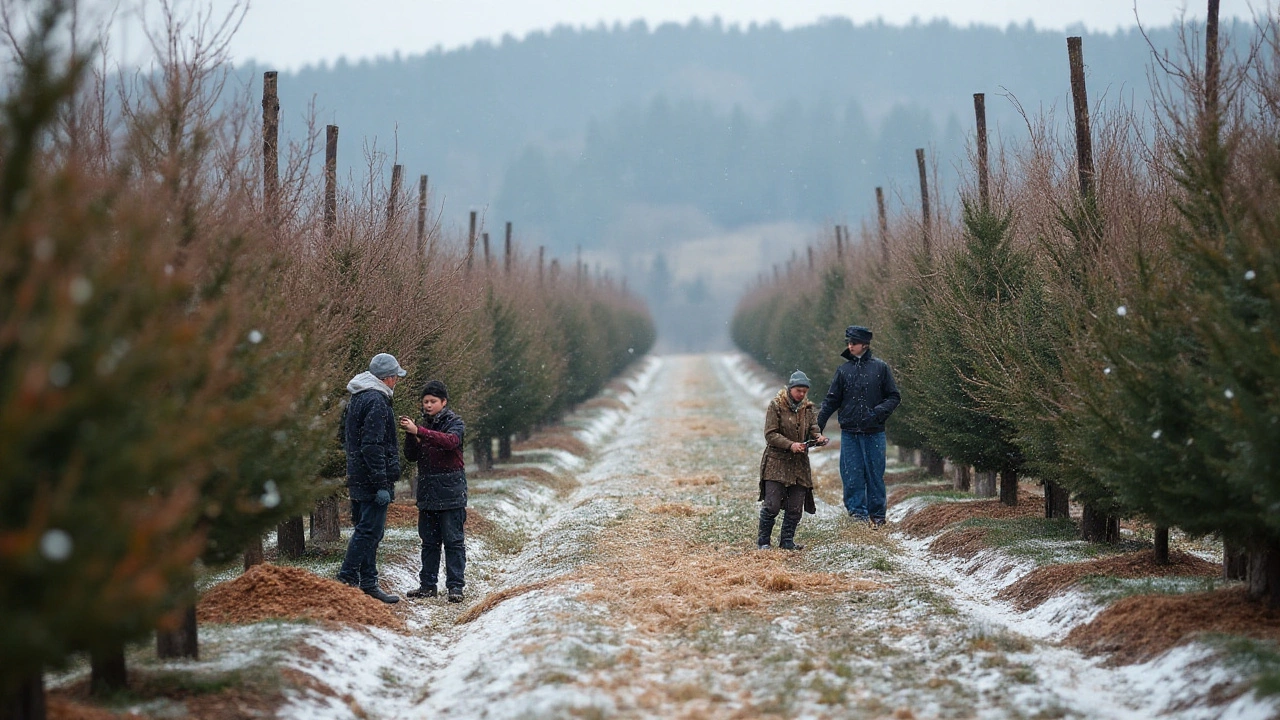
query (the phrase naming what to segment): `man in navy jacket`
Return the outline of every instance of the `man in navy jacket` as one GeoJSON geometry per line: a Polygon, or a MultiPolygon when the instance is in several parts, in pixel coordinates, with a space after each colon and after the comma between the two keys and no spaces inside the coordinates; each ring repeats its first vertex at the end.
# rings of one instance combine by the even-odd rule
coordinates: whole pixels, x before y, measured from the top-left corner
{"type": "Polygon", "coordinates": [[[387,603],[397,603],[400,597],[382,591],[378,584],[377,550],[384,533],[388,507],[400,472],[395,420],[391,402],[394,387],[407,373],[392,354],[380,353],[372,358],[368,370],[353,377],[346,388],[351,395],[344,417],[344,444],[347,460],[347,482],[352,508],[353,532],[337,579],[387,603]]]}
{"type": "Polygon", "coordinates": [[[838,368],[817,418],[818,428],[823,428],[832,414],[838,412],[838,421],[842,431],[840,464],[844,505],[850,517],[877,527],[885,523],[886,499],[884,480],[886,442],[884,430],[885,422],[900,403],[900,396],[889,367],[885,362],[873,356],[869,347],[872,337],[872,331],[862,326],[849,326],[846,330],[847,349],[841,354],[847,361],[838,368]]]}

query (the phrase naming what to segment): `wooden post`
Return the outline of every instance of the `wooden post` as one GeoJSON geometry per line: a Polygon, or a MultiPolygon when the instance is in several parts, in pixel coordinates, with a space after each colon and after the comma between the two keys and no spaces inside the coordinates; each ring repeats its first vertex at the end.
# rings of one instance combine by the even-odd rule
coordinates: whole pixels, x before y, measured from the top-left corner
{"type": "Polygon", "coordinates": [[[980,206],[983,211],[990,210],[989,190],[988,138],[987,134],[985,108],[985,97],[983,93],[974,93],[974,103],[977,135],[976,139],[977,151],[979,195],[980,206]]]}
{"type": "Polygon", "coordinates": [[[1205,34],[1205,87],[1204,110],[1207,123],[1206,130],[1213,133],[1212,137],[1216,139],[1219,120],[1218,114],[1220,65],[1219,42],[1219,0],[1208,0],[1205,34]]]}
{"type": "Polygon", "coordinates": [[[426,174],[420,176],[418,206],[417,240],[420,250],[425,253],[426,249],[425,244],[425,232],[427,201],[428,177],[426,174]]]}
{"type": "Polygon", "coordinates": [[[544,280],[545,246],[540,245],[538,255],[538,273],[539,285],[543,284],[544,280]]]}
{"type": "Polygon", "coordinates": [[[1071,87],[1074,109],[1078,171],[1078,178],[1081,196],[1085,198],[1092,198],[1094,191],[1094,174],[1089,113],[1082,49],[1082,39],[1078,36],[1067,37],[1070,69],[1071,87]]]}
{"type": "Polygon", "coordinates": [[[917,161],[921,196],[923,239],[922,249],[927,259],[931,257],[931,217],[925,156],[924,148],[917,148],[915,152],[917,161]]]}
{"type": "Polygon", "coordinates": [[[507,221],[505,228],[504,263],[504,273],[510,274],[513,260],[512,233],[512,221],[507,221]]]}
{"type": "Polygon", "coordinates": [[[814,255],[812,246],[807,246],[808,266],[810,273],[814,272],[815,266],[814,259],[814,255]]]}
{"type": "Polygon", "coordinates": [[[843,239],[842,228],[838,223],[835,227],[835,240],[837,259],[839,260],[843,260],[843,239]]]}
{"type": "Polygon", "coordinates": [[[879,237],[881,248],[882,261],[883,267],[887,269],[890,261],[890,253],[887,228],[887,216],[885,207],[883,187],[876,187],[875,191],[877,206],[879,229],[879,237]]]}
{"type": "Polygon", "coordinates": [[[474,261],[477,226],[477,211],[473,210],[470,213],[470,219],[468,239],[468,246],[466,260],[466,268],[469,273],[473,267],[474,261]]]}
{"type": "Polygon", "coordinates": [[[483,249],[484,265],[486,272],[491,268],[491,255],[489,233],[485,232],[482,235],[482,243],[483,249]]]}
{"type": "Polygon", "coordinates": [[[336,165],[337,159],[338,125],[328,125],[326,129],[325,189],[324,212],[324,229],[326,237],[332,238],[336,230],[336,165]]]}
{"type": "Polygon", "coordinates": [[[279,117],[280,106],[277,91],[277,71],[264,71],[262,104],[263,116],[263,172],[264,206],[271,228],[279,220],[279,185],[278,152],[279,117]]]}
{"type": "Polygon", "coordinates": [[[775,283],[779,282],[780,277],[780,273],[778,264],[774,262],[773,267],[773,278],[775,283]]]}
{"type": "Polygon", "coordinates": [[[551,285],[555,286],[560,273],[560,264],[558,259],[552,259],[549,268],[549,277],[551,285]]]}
{"type": "Polygon", "coordinates": [[[403,166],[399,164],[393,165],[390,193],[388,200],[386,214],[386,221],[388,233],[395,219],[398,201],[402,186],[403,180],[403,166]]]}

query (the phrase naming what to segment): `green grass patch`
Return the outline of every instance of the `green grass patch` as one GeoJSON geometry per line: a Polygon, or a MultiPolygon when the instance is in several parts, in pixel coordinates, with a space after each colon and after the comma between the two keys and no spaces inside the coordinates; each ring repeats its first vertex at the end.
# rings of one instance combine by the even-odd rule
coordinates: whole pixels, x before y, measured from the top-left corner
{"type": "Polygon", "coordinates": [[[987,530],[986,544],[1013,557],[1029,559],[1039,566],[1077,562],[1144,549],[1149,546],[1135,542],[1122,542],[1113,546],[1080,540],[1077,526],[1073,521],[1065,518],[1050,519],[1033,517],[1008,519],[972,518],[958,524],[962,528],[982,528],[987,530]]]}
{"type": "Polygon", "coordinates": [[[754,540],[758,531],[759,513],[756,503],[750,503],[743,501],[732,501],[719,503],[712,512],[699,518],[692,538],[697,542],[711,544],[730,544],[746,540],[754,540]]]}
{"type": "Polygon", "coordinates": [[[1216,577],[1174,577],[1120,578],[1112,576],[1086,576],[1078,582],[1082,586],[1102,604],[1109,604],[1117,600],[1136,595],[1151,595],[1155,594],[1174,595],[1215,591],[1221,584],[1221,579],[1216,577]]]}
{"type": "Polygon", "coordinates": [[[1253,689],[1258,696],[1265,697],[1280,695],[1280,645],[1272,641],[1266,641],[1230,636],[1209,636],[1208,641],[1222,650],[1224,662],[1244,675],[1250,677],[1253,689]]]}

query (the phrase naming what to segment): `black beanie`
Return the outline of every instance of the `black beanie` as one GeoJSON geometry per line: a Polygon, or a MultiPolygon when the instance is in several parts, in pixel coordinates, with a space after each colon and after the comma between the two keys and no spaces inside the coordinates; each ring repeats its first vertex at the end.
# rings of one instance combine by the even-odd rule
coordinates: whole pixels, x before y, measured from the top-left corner
{"type": "Polygon", "coordinates": [[[855,343],[868,344],[871,342],[873,334],[872,331],[865,327],[852,325],[846,329],[846,338],[847,342],[855,343]]]}
{"type": "Polygon", "coordinates": [[[443,400],[448,400],[448,393],[446,387],[442,381],[436,380],[431,380],[423,387],[421,393],[422,397],[433,396],[443,400]]]}

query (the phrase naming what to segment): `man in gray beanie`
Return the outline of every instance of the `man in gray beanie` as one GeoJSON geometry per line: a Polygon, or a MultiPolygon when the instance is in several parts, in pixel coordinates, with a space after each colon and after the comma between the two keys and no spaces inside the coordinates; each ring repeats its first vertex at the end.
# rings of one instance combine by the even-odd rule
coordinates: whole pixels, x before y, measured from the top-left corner
{"type": "Polygon", "coordinates": [[[837,412],[842,434],[840,465],[844,505],[851,518],[878,527],[885,523],[886,497],[884,478],[886,441],[884,430],[885,422],[900,403],[900,395],[890,369],[885,362],[872,356],[870,348],[873,332],[866,327],[851,325],[846,330],[846,349],[841,355],[847,360],[837,370],[817,418],[818,428],[824,427],[831,415],[837,412]]]}
{"type": "Polygon", "coordinates": [[[391,399],[398,380],[407,375],[394,356],[380,352],[372,358],[368,370],[357,375],[348,383],[347,390],[351,395],[344,417],[344,444],[347,460],[347,482],[352,510],[353,532],[337,579],[347,584],[358,587],[370,596],[387,603],[397,603],[400,597],[384,592],[379,586],[376,562],[377,550],[384,533],[388,507],[400,472],[396,425],[391,399]]]}
{"type": "Polygon", "coordinates": [[[772,532],[779,510],[786,508],[779,539],[779,547],[788,550],[802,550],[804,546],[795,544],[794,538],[804,510],[812,514],[816,512],[812,491],[813,483],[807,450],[810,445],[825,445],[827,441],[816,423],[816,407],[807,398],[810,382],[806,374],[798,370],[791,375],[786,386],[778,392],[766,409],[765,430],[766,447],[761,458],[759,490],[760,509],[757,547],[762,550],[770,548],[772,532]]]}

